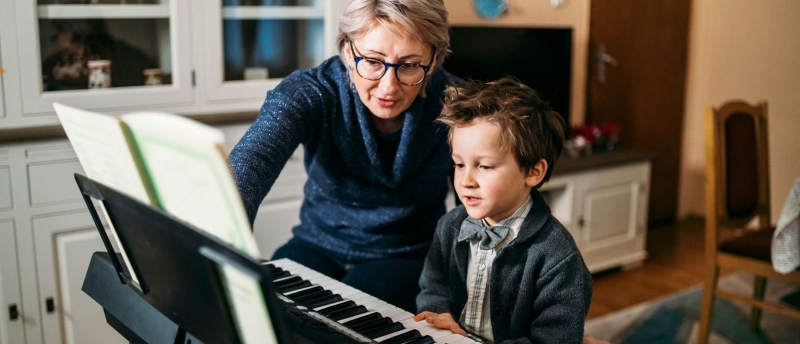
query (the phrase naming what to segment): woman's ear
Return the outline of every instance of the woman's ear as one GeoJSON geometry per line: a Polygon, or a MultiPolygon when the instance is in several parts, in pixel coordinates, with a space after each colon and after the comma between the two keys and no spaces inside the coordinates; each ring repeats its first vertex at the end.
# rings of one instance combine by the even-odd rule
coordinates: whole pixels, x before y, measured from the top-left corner
{"type": "Polygon", "coordinates": [[[535,187],[541,183],[545,176],[548,170],[548,162],[544,159],[540,159],[535,165],[530,168],[526,177],[526,186],[535,187]]]}

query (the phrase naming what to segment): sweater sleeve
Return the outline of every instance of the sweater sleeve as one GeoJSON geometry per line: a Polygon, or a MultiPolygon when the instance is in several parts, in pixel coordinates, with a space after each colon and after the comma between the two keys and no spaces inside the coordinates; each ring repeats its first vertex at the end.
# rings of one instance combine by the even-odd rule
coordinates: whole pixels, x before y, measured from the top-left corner
{"type": "Polygon", "coordinates": [[[591,276],[586,269],[579,252],[574,252],[542,275],[537,282],[536,288],[538,296],[534,301],[532,314],[536,314],[530,326],[530,337],[503,341],[502,344],[519,343],[582,343],[583,338],[584,322],[590,305],[593,286],[591,276]]]}
{"type": "Polygon", "coordinates": [[[234,148],[229,157],[229,163],[251,223],[253,223],[259,206],[279,175],[289,158],[301,142],[314,131],[314,127],[320,121],[316,120],[324,110],[324,103],[319,89],[312,81],[296,72],[283,80],[274,90],[268,92],[257,119],[234,148]]]}
{"type": "Polygon", "coordinates": [[[444,240],[443,235],[444,230],[449,229],[446,219],[449,216],[445,216],[440,219],[431,245],[426,258],[419,283],[421,291],[418,295],[416,300],[418,312],[428,311],[440,314],[450,312],[448,293],[448,277],[449,255],[447,255],[444,245],[450,244],[444,240]]]}

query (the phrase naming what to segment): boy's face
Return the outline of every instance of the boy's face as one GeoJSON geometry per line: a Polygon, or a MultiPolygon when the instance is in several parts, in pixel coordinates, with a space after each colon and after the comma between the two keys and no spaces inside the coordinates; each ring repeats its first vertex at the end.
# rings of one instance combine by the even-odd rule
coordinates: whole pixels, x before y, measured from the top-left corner
{"type": "Polygon", "coordinates": [[[546,163],[542,172],[539,164],[529,172],[522,171],[517,161],[509,150],[499,151],[500,130],[497,125],[482,120],[478,120],[467,126],[453,129],[452,142],[452,155],[455,165],[455,188],[470,217],[476,219],[485,219],[492,225],[511,216],[526,200],[531,188],[541,181],[546,170],[546,163]]]}

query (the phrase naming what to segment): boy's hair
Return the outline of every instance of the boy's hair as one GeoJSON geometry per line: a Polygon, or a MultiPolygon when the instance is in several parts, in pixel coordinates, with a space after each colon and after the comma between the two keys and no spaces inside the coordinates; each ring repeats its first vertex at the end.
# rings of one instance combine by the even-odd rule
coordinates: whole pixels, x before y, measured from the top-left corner
{"type": "Polygon", "coordinates": [[[467,88],[449,86],[445,91],[445,98],[443,110],[437,121],[445,124],[450,127],[448,142],[452,144],[453,129],[470,125],[476,120],[480,119],[496,125],[500,128],[500,140],[498,148],[502,151],[510,151],[524,172],[528,172],[541,158],[546,160],[548,167],[544,178],[537,188],[549,180],[551,173],[563,147],[566,123],[562,117],[533,89],[513,77],[505,77],[495,81],[486,83],[471,80],[467,88]]]}

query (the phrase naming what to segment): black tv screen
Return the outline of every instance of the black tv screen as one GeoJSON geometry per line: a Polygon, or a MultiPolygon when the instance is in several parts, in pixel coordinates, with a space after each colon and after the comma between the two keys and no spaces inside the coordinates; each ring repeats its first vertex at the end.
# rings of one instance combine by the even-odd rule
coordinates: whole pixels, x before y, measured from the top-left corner
{"type": "Polygon", "coordinates": [[[462,78],[486,81],[495,80],[508,75],[515,77],[538,91],[565,120],[569,124],[570,114],[572,29],[518,28],[482,27],[451,27],[451,47],[452,53],[445,61],[444,68],[451,73],[462,78]]]}

